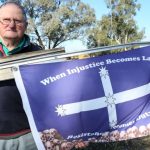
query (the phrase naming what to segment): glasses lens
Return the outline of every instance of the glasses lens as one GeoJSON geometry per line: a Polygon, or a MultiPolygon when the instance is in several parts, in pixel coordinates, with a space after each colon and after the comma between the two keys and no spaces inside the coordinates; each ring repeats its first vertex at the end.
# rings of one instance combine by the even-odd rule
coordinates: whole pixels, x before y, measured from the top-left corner
{"type": "Polygon", "coordinates": [[[4,25],[5,23],[7,25],[11,23],[11,19],[5,18],[7,19],[3,19],[2,21],[4,25]]]}
{"type": "Polygon", "coordinates": [[[23,24],[23,21],[19,20],[14,20],[15,24],[19,25],[23,24]]]}
{"type": "Polygon", "coordinates": [[[12,22],[16,24],[17,25],[22,25],[23,23],[23,21],[22,20],[12,19],[8,18],[4,18],[0,21],[5,25],[8,25],[12,22]]]}

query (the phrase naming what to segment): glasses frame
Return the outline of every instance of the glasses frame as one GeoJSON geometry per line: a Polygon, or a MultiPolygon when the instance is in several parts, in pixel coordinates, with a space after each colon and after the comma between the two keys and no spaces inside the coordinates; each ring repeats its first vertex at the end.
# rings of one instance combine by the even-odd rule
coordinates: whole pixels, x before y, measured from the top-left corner
{"type": "Polygon", "coordinates": [[[25,22],[24,20],[13,19],[9,18],[0,18],[0,22],[4,25],[8,25],[7,26],[11,24],[12,22],[17,26],[22,26],[26,23],[25,22]]]}

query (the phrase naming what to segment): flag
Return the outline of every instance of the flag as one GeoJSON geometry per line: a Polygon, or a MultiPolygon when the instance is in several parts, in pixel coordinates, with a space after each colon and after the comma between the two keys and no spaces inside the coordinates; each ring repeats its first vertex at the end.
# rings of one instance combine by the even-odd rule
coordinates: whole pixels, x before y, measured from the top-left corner
{"type": "Polygon", "coordinates": [[[149,102],[150,94],[150,46],[146,47],[140,48],[134,50],[96,57],[79,60],[75,60],[60,62],[26,65],[19,66],[18,71],[14,72],[15,79],[21,95],[22,97],[24,108],[28,116],[29,122],[38,146],[44,148],[55,146],[62,147],[70,144],[71,148],[77,140],[82,140],[88,142],[90,141],[95,142],[102,142],[119,141],[150,135],[150,100],[149,102]],[[55,142],[51,140],[55,138],[55,142]]]}

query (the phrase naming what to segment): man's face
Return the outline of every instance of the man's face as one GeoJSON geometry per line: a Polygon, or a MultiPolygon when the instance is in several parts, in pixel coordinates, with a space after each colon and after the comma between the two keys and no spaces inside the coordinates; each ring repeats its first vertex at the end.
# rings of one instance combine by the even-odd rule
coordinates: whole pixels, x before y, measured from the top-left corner
{"type": "Polygon", "coordinates": [[[20,8],[19,9],[16,5],[12,4],[7,4],[9,5],[4,6],[1,8],[0,9],[0,36],[3,40],[8,39],[18,39],[18,40],[22,38],[26,29],[27,24],[24,19],[24,17],[20,8]]]}

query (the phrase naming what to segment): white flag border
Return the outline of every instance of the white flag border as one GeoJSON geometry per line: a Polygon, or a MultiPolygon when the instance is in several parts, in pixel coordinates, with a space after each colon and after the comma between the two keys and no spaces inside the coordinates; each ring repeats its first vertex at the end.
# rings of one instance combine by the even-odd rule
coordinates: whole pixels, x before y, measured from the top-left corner
{"type": "Polygon", "coordinates": [[[34,120],[30,105],[28,99],[28,98],[23,82],[20,72],[19,67],[17,64],[16,66],[12,67],[16,69],[12,69],[13,71],[13,73],[17,87],[20,93],[22,99],[23,107],[27,116],[30,126],[32,134],[33,134],[33,137],[35,141],[36,145],[38,149],[39,150],[45,150],[44,146],[41,139],[38,131],[37,130],[34,120]]]}

